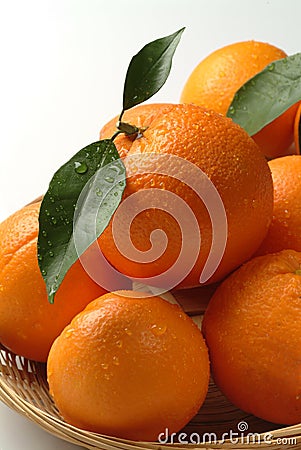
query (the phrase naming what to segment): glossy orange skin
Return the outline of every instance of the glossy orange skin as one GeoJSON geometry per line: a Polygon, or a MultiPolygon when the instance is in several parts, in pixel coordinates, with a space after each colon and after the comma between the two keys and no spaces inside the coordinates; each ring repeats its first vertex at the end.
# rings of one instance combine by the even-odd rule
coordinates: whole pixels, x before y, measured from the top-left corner
{"type": "Polygon", "coordinates": [[[267,421],[283,424],[296,424],[301,422],[301,301],[300,297],[301,287],[300,269],[301,265],[301,254],[292,250],[285,250],[279,253],[254,258],[240,268],[222,283],[213,296],[205,313],[202,328],[209,350],[212,371],[215,382],[232,403],[243,410],[267,421]]]}
{"type": "Polygon", "coordinates": [[[274,188],[274,196],[273,219],[267,235],[256,254],[265,254],[279,251],[285,249],[293,249],[297,251],[301,251],[301,155],[291,155],[284,157],[275,159],[269,162],[269,165],[272,173],[274,188]]]}
{"type": "Polygon", "coordinates": [[[40,203],[34,203],[16,212],[0,224],[0,343],[15,353],[37,361],[45,362],[52,343],[74,316],[79,312],[92,300],[106,292],[106,291],[91,280],[82,267],[79,261],[71,267],[57,293],[54,304],[50,304],[47,299],[46,287],[38,266],[37,253],[38,218],[40,203]]]}
{"type": "Polygon", "coordinates": [[[67,422],[81,428],[112,436],[135,440],[156,441],[160,433],[167,427],[170,432],[175,432],[182,428],[197,412],[204,400],[207,392],[209,379],[209,365],[208,352],[200,330],[186,314],[176,305],[172,305],[158,297],[152,297],[131,291],[117,291],[103,296],[93,302],[71,322],[53,344],[48,360],[48,379],[50,391],[59,410],[67,422]]]}
{"type": "MultiPolygon", "coordinates": [[[[133,125],[139,128],[143,128],[148,127],[157,115],[169,110],[170,104],[164,103],[158,103],[154,104],[152,103],[150,104],[146,104],[140,105],[125,112],[122,118],[123,122],[133,125]]],[[[125,157],[130,149],[136,136],[128,136],[124,134],[120,134],[113,140],[120,154],[121,158],[125,157]]],[[[100,132],[99,137],[101,139],[108,139],[112,137],[117,131],[116,125],[118,121],[118,115],[103,126],[100,132]]]]}
{"type": "MultiPolygon", "coordinates": [[[[271,62],[284,58],[288,55],[280,49],[270,44],[251,40],[230,44],[215,51],[202,60],[189,76],[181,94],[181,103],[192,103],[212,109],[222,114],[226,114],[235,94],[245,82],[260,72],[271,62]]],[[[252,136],[267,157],[272,158],[286,155],[291,152],[290,147],[293,141],[294,120],[298,106],[296,103],[280,116],[257,133],[252,136]]]]}
{"type": "MultiPolygon", "coordinates": [[[[179,196],[192,210],[198,222],[201,235],[201,246],[197,261],[185,278],[176,287],[189,287],[199,285],[199,277],[207,259],[212,241],[212,224],[207,210],[203,202],[194,191],[174,177],[152,173],[157,164],[143,160],[143,155],[149,153],[174,156],[186,159],[202,170],[210,179],[218,191],[225,208],[228,224],[228,238],[225,253],[219,266],[208,282],[215,282],[220,280],[242,263],[250,258],[259,246],[266,235],[272,217],[273,191],[271,175],[266,161],[256,144],[242,129],[231,120],[219,114],[194,105],[169,105],[168,109],[156,116],[141,137],[134,140],[130,148],[125,150],[129,156],[140,155],[142,163],[151,173],[128,177],[124,198],[128,198],[131,194],[148,189],[158,188],[165,192],[170,191],[179,196]]],[[[140,213],[132,222],[130,236],[134,246],[143,252],[150,248],[149,236],[154,229],[163,229],[168,239],[168,247],[162,256],[154,261],[141,264],[121,254],[114,241],[115,236],[112,231],[112,221],[99,239],[100,246],[105,256],[113,266],[129,277],[154,277],[170,268],[176,260],[181,249],[182,240],[180,226],[167,212],[154,208],[140,213]]],[[[170,170],[181,175],[181,167],[171,158],[170,170]]],[[[128,174],[135,172],[135,164],[130,161],[125,162],[128,174]]],[[[123,229],[119,229],[118,233],[124,242],[127,238],[123,229]]],[[[132,115],[143,113],[143,107],[133,109],[132,115]]],[[[116,142],[119,152],[123,153],[125,149],[116,142]]]]}

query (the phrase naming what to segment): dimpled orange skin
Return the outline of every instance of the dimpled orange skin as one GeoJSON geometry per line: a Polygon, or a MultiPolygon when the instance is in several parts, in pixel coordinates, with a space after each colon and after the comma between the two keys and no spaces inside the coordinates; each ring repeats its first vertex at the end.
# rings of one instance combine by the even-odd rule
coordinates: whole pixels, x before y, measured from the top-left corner
{"type": "Polygon", "coordinates": [[[158,297],[152,297],[131,291],[117,291],[103,296],[93,302],[68,325],[52,346],[48,360],[48,380],[51,394],[60,412],[67,422],[81,428],[112,436],[135,440],[156,441],[160,433],[167,427],[170,433],[180,430],[197,412],[204,400],[207,392],[209,379],[209,365],[208,352],[200,330],[186,314],[176,305],[172,305],[158,297]]]}
{"type": "MultiPolygon", "coordinates": [[[[157,115],[164,111],[168,111],[170,104],[162,103],[163,104],[158,103],[154,104],[143,104],[131,109],[124,112],[122,119],[123,122],[128,123],[137,127],[140,128],[148,127],[157,115]]],[[[135,136],[128,136],[124,134],[120,134],[113,140],[119,152],[121,158],[125,157],[130,149],[135,138],[135,136]]],[[[116,125],[118,121],[118,116],[117,116],[111,120],[101,129],[99,137],[101,139],[108,139],[112,137],[117,131],[116,125]]]]}
{"type": "MultiPolygon", "coordinates": [[[[246,41],[230,44],[215,51],[202,60],[189,76],[181,95],[181,103],[192,103],[212,109],[225,115],[226,114],[235,94],[241,86],[251,78],[263,70],[271,62],[287,57],[286,53],[280,49],[267,43],[252,41],[246,41]]],[[[260,147],[265,155],[270,158],[286,155],[290,152],[289,148],[293,140],[294,119],[299,105],[295,104],[272,122],[266,126],[252,137],[260,147]]]]}
{"type": "Polygon", "coordinates": [[[258,255],[276,252],[285,249],[293,249],[297,251],[301,251],[301,155],[291,155],[284,157],[275,159],[269,162],[269,164],[272,174],[274,186],[274,199],[273,218],[267,235],[262,244],[257,252],[258,255]]]}
{"type": "Polygon", "coordinates": [[[71,319],[91,301],[106,292],[106,291],[91,280],[82,267],[79,261],[75,263],[67,274],[55,297],[54,305],[48,303],[45,284],[38,266],[37,255],[38,218],[40,203],[35,203],[16,212],[0,224],[0,342],[6,347],[15,353],[37,361],[45,362],[52,343],[71,319]]]}
{"type": "MultiPolygon", "coordinates": [[[[174,177],[151,173],[156,169],[156,163],[143,160],[143,155],[147,153],[174,155],[192,162],[208,176],[220,194],[227,215],[228,227],[228,240],[224,256],[215,274],[210,278],[209,282],[215,282],[220,280],[252,255],[259,246],[266,234],[272,217],[273,195],[272,178],[266,161],[256,144],[243,130],[229,119],[219,114],[194,105],[170,105],[167,111],[157,115],[140,138],[134,140],[127,155],[141,155],[141,164],[151,172],[134,176],[128,176],[135,171],[134,162],[125,161],[128,175],[124,198],[144,189],[157,188],[175,193],[191,208],[197,220],[201,234],[201,244],[200,251],[196,264],[192,264],[190,273],[179,283],[177,287],[189,287],[199,285],[199,278],[208,256],[212,240],[212,229],[210,217],[202,201],[194,191],[174,177]]],[[[133,221],[130,230],[130,236],[134,246],[143,252],[150,248],[149,236],[154,229],[163,229],[167,236],[168,246],[163,255],[152,262],[141,264],[121,254],[113,240],[117,237],[124,243],[128,238],[124,229],[112,232],[112,221],[99,239],[100,246],[107,259],[120,271],[131,277],[153,277],[165,271],[173,265],[177,258],[182,244],[181,230],[174,219],[164,211],[152,208],[140,213],[133,221]]],[[[181,164],[171,158],[170,169],[181,176],[181,164]]],[[[190,244],[195,247],[196,243],[193,238],[190,244]]],[[[180,272],[174,276],[179,280],[180,272]]]]}
{"type": "Polygon", "coordinates": [[[208,347],[214,380],[220,389],[234,405],[247,412],[271,422],[285,424],[298,424],[301,420],[301,301],[300,297],[301,287],[300,269],[301,265],[301,254],[292,250],[285,250],[278,253],[254,258],[240,268],[222,283],[213,296],[205,313],[202,328],[208,347]]]}

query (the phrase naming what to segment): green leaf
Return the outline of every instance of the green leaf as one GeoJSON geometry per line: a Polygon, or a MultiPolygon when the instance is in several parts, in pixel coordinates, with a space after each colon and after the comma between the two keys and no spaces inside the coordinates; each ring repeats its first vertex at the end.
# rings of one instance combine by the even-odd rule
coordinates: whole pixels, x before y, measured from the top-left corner
{"type": "Polygon", "coordinates": [[[105,229],[120,202],[125,185],[125,169],[114,144],[111,140],[103,140],[91,144],[81,150],[77,153],[55,173],[51,181],[47,192],[42,201],[39,217],[38,260],[42,275],[46,284],[49,301],[53,303],[55,294],[68,270],[80,256],[105,229]],[[77,239],[81,241],[80,247],[75,241],[73,229],[77,230],[77,239]],[[95,220],[88,227],[92,212],[95,220]]]}
{"type": "Polygon", "coordinates": [[[236,93],[226,115],[247,131],[249,135],[253,135],[284,112],[291,106],[301,99],[301,53],[297,53],[269,64],[263,71],[256,75],[243,85],[236,93]]]}
{"type": "Polygon", "coordinates": [[[132,58],[127,71],[124,87],[123,100],[123,112],[145,101],[154,95],[163,86],[167,79],[170,72],[173,56],[179,42],[182,34],[185,28],[182,28],[173,34],[156,40],[147,44],[132,58]]]}

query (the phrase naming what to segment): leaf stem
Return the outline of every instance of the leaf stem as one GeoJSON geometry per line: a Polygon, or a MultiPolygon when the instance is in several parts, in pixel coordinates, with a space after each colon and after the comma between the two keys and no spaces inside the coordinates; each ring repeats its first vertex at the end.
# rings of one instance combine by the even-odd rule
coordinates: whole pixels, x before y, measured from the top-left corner
{"type": "Polygon", "coordinates": [[[116,137],[120,134],[124,132],[120,130],[117,130],[110,139],[111,139],[112,143],[116,137]]]}
{"type": "Polygon", "coordinates": [[[123,108],[119,116],[118,121],[119,122],[123,121],[122,120],[123,115],[125,111],[123,108]]]}

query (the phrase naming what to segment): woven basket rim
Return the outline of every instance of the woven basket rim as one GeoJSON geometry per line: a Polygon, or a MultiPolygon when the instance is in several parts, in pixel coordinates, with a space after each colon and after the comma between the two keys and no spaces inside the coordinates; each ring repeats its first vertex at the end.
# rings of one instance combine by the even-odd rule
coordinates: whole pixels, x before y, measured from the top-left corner
{"type": "MultiPolygon", "coordinates": [[[[245,449],[263,449],[272,448],[301,449],[301,423],[296,425],[272,429],[266,432],[256,433],[256,439],[260,439],[260,443],[247,443],[247,437],[238,444],[234,445],[232,441],[228,439],[224,441],[218,440],[211,444],[191,444],[171,443],[162,444],[158,442],[148,442],[132,441],[99,434],[91,432],[72,426],[59,417],[55,417],[52,413],[44,410],[39,406],[33,404],[29,398],[24,398],[24,391],[21,396],[18,392],[21,384],[12,380],[12,375],[6,377],[4,372],[7,370],[7,364],[3,360],[3,353],[12,364],[19,360],[24,361],[21,371],[18,367],[18,371],[24,374],[25,367],[32,368],[36,371],[37,377],[44,377],[45,364],[29,361],[10,352],[0,345],[0,375],[0,400],[11,409],[26,417],[51,434],[59,438],[79,446],[82,446],[88,449],[100,449],[107,450],[111,449],[136,450],[148,450],[169,449],[177,450],[190,449],[206,450],[213,449],[232,448],[236,450],[245,449]],[[282,446],[277,441],[279,438],[284,439],[295,438],[296,440],[292,447],[288,445],[282,446]],[[269,444],[264,445],[262,441],[268,432],[274,435],[269,444]]],[[[11,370],[15,374],[16,368],[16,364],[11,370]]],[[[28,374],[33,374],[29,370],[28,374]]]]}

